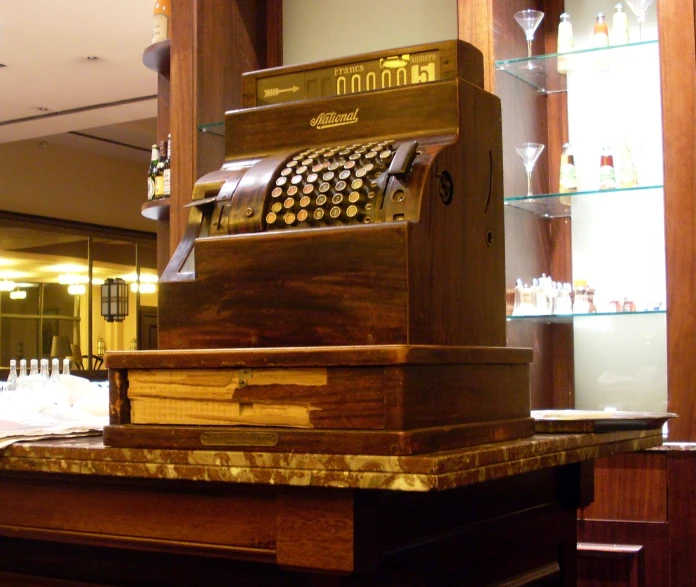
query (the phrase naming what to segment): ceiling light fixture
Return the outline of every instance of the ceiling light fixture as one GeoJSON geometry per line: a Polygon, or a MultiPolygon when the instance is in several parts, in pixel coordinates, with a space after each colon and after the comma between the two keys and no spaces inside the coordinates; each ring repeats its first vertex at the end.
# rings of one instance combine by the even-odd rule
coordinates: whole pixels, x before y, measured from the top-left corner
{"type": "Polygon", "coordinates": [[[81,295],[85,294],[86,290],[85,285],[81,284],[72,284],[68,286],[68,293],[71,295],[81,295]]]}
{"type": "Polygon", "coordinates": [[[58,275],[58,283],[63,285],[80,284],[84,284],[89,283],[89,277],[85,275],[73,274],[67,273],[58,275]]]}
{"type": "Polygon", "coordinates": [[[142,294],[151,294],[156,292],[157,288],[156,284],[152,282],[133,282],[130,286],[130,290],[134,293],[140,292],[142,294]]]}
{"type": "Polygon", "coordinates": [[[16,285],[16,283],[12,281],[7,281],[9,280],[5,279],[0,282],[0,291],[5,292],[10,292],[15,289],[16,285]]]}
{"type": "Polygon", "coordinates": [[[26,299],[28,293],[24,290],[18,289],[11,291],[9,295],[10,299],[17,300],[26,299]]]}

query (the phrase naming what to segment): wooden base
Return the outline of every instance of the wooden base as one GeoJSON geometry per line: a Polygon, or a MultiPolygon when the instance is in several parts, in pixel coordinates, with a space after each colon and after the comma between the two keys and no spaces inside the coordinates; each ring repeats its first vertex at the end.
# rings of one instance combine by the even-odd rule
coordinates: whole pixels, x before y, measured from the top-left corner
{"type": "Polygon", "coordinates": [[[107,426],[104,430],[104,444],[113,447],[195,449],[208,450],[262,450],[266,452],[287,452],[372,455],[413,455],[530,437],[534,432],[534,421],[530,417],[512,420],[402,431],[307,430],[272,427],[224,427],[135,425],[107,426]]]}
{"type": "Polygon", "coordinates": [[[106,360],[110,371],[111,425],[104,430],[104,441],[107,446],[148,448],[227,449],[251,448],[274,452],[307,452],[337,454],[412,455],[528,437],[535,433],[529,407],[529,365],[532,355],[529,349],[395,345],[388,346],[166,351],[150,351],[108,354],[106,360]]]}

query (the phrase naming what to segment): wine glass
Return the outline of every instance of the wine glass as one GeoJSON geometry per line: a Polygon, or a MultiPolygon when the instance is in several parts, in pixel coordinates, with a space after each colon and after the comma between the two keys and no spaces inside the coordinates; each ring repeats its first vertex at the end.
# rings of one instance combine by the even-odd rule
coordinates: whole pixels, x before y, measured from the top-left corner
{"type": "MultiPolygon", "coordinates": [[[[544,17],[544,13],[540,11],[530,9],[525,9],[514,14],[515,19],[524,32],[526,37],[528,52],[528,58],[531,59],[532,55],[532,44],[535,32],[544,17]]],[[[534,66],[530,61],[528,65],[528,69],[533,69],[538,68],[538,66],[534,66]]]]}
{"type": "Polygon", "coordinates": [[[515,147],[515,150],[522,160],[527,174],[527,196],[532,197],[531,184],[531,176],[535,163],[544,149],[545,145],[537,143],[527,142],[515,147]]]}
{"type": "Polygon", "coordinates": [[[648,9],[654,0],[626,0],[626,2],[632,11],[638,19],[639,31],[639,41],[642,41],[642,26],[645,21],[646,14],[648,9]]]}

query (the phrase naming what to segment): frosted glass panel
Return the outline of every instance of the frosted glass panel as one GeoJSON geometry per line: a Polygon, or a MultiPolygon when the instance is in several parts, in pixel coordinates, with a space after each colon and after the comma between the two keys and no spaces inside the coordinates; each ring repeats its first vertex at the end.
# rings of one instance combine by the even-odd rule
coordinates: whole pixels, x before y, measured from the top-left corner
{"type": "Polygon", "coordinates": [[[600,316],[574,319],[575,358],[576,408],[592,410],[614,407],[620,410],[654,412],[667,410],[667,397],[666,316],[662,314],[644,316],[600,316]]]}
{"type": "Polygon", "coordinates": [[[610,311],[609,305],[613,300],[621,303],[626,299],[635,304],[635,310],[642,311],[646,310],[665,309],[666,295],[664,221],[663,191],[659,189],[633,191],[625,193],[602,192],[573,200],[571,208],[573,278],[587,281],[596,291],[594,300],[598,312],[610,311]]]}
{"type": "MultiPolygon", "coordinates": [[[[588,56],[575,62],[576,68],[567,76],[569,129],[569,139],[574,148],[579,190],[593,190],[598,188],[601,147],[608,146],[613,156],[618,185],[626,145],[631,147],[639,185],[660,185],[663,181],[659,54],[657,43],[610,51],[603,56],[588,56]]],[[[661,188],[618,194],[607,192],[573,200],[571,209],[573,279],[586,281],[596,290],[595,299],[598,311],[605,311],[611,301],[635,303],[636,310],[665,309],[666,295],[663,194],[661,188]]],[[[665,411],[667,403],[666,316],[661,315],[576,318],[574,322],[576,408],[597,409],[610,406],[623,410],[646,411],[665,411]]],[[[576,47],[591,47],[591,28],[596,12],[605,11],[611,24],[610,7],[604,2],[570,0],[565,3],[576,31],[576,47]]],[[[654,5],[649,12],[643,39],[656,38],[654,5]]],[[[635,17],[629,12],[631,40],[638,41],[635,17]]]]}

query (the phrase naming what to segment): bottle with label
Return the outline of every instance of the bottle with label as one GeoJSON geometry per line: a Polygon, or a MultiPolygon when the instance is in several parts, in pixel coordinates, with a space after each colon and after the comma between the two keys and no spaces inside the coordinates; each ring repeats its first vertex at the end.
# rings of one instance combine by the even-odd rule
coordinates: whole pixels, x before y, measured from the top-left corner
{"type": "Polygon", "coordinates": [[[148,173],[148,200],[153,200],[155,196],[155,181],[157,169],[159,158],[159,151],[157,145],[153,145],[151,153],[151,160],[148,173]]]}
{"type": "Polygon", "coordinates": [[[574,47],[574,38],[572,25],[570,21],[570,17],[566,12],[560,15],[560,22],[558,27],[557,48],[558,57],[557,58],[557,69],[558,73],[565,74],[572,70],[572,56],[561,55],[573,51],[574,47]]]}
{"type": "Polygon", "coordinates": [[[155,188],[154,198],[157,199],[164,197],[164,177],[163,173],[164,161],[166,157],[166,145],[165,141],[160,141],[159,150],[159,159],[157,163],[155,177],[154,176],[155,188]]]}
{"type": "Polygon", "coordinates": [[[152,23],[153,27],[152,44],[169,39],[170,35],[171,17],[171,0],[156,0],[154,5],[152,23]]]}
{"type": "Polygon", "coordinates": [[[600,12],[596,16],[593,35],[593,47],[597,48],[609,46],[608,26],[604,14],[600,12]]]}
{"type": "Polygon", "coordinates": [[[629,31],[627,14],[624,12],[622,3],[616,4],[612,22],[612,27],[611,44],[616,46],[619,45],[626,45],[629,41],[629,31]]]}
{"type": "Polygon", "coordinates": [[[560,166],[560,178],[559,193],[565,193],[577,191],[577,178],[572,147],[570,143],[563,144],[560,166]]]}
{"type": "MultiPolygon", "coordinates": [[[[599,12],[596,16],[596,20],[594,26],[593,41],[593,47],[598,49],[610,46],[609,45],[608,27],[604,13],[599,12]]],[[[593,62],[595,70],[600,71],[606,71],[609,67],[609,56],[607,52],[603,51],[599,51],[594,54],[593,62]]]]}
{"type": "Polygon", "coordinates": [[[12,359],[10,362],[10,372],[7,381],[7,391],[13,391],[17,389],[17,381],[18,377],[16,364],[16,360],[12,359]]]}
{"type": "Polygon", "coordinates": [[[600,161],[599,184],[599,189],[602,190],[616,189],[616,183],[613,157],[608,146],[604,146],[602,150],[600,161]]]}
{"type": "Polygon", "coordinates": [[[171,193],[171,171],[170,167],[171,157],[171,134],[169,134],[168,139],[166,145],[166,153],[163,166],[163,197],[170,197],[171,193]]]}

